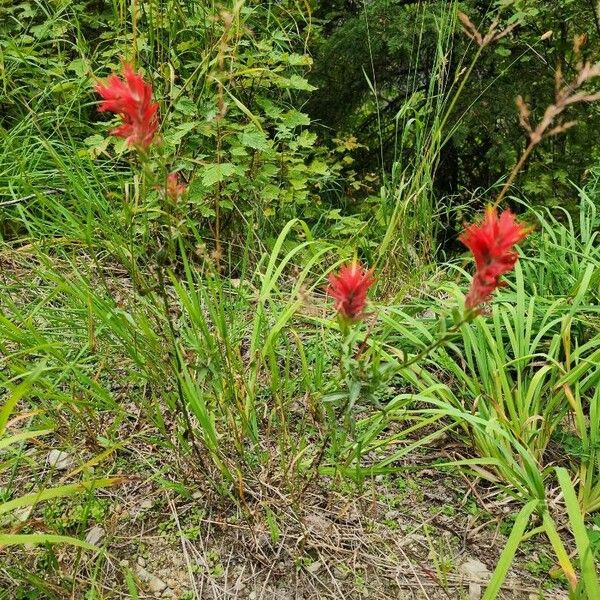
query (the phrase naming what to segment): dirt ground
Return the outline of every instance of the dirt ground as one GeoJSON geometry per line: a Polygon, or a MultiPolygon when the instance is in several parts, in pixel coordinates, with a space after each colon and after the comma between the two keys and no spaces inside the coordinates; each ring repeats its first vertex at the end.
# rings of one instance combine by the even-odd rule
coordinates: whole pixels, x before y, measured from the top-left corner
{"type": "MultiPolygon", "coordinates": [[[[300,498],[295,498],[288,483],[266,475],[247,485],[242,501],[235,504],[212,492],[199,469],[181,463],[165,466],[174,455],[141,444],[110,456],[110,475],[123,475],[123,484],[95,492],[95,499],[62,501],[51,509],[38,506],[31,514],[19,515],[21,527],[44,531],[53,526],[104,548],[102,553],[82,552],[68,546],[42,547],[13,547],[0,549],[0,587],[2,600],[45,598],[143,598],[272,600],[363,599],[480,599],[510,530],[510,517],[519,507],[494,491],[463,476],[432,469],[375,477],[360,488],[325,479],[313,483],[300,498]],[[44,582],[45,596],[26,593],[39,577],[44,582]],[[30,574],[33,584],[23,583],[24,574],[30,574]],[[172,474],[187,472],[193,474],[186,479],[172,474]]],[[[545,541],[533,539],[523,545],[498,598],[506,599],[567,599],[560,582],[549,577],[554,567],[551,550],[545,541]]],[[[64,471],[46,465],[42,479],[48,483],[66,476],[64,471]]],[[[30,456],[42,461],[46,446],[31,449],[30,456]]],[[[67,456],[70,469],[85,457],[67,456]]],[[[26,468],[18,476],[24,483],[29,475],[26,468]]]]}

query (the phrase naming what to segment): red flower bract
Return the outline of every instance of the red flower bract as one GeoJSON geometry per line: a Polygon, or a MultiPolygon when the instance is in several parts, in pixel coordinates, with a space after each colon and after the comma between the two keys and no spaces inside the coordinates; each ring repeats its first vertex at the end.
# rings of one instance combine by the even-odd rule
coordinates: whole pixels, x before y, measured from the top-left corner
{"type": "Polygon", "coordinates": [[[153,141],[158,125],[157,113],[159,105],[152,102],[152,86],[143,80],[142,76],[134,72],[130,65],[124,63],[123,72],[123,79],[113,74],[108,79],[106,84],[98,83],[95,87],[96,92],[100,95],[103,100],[100,104],[99,111],[106,111],[118,114],[123,118],[123,124],[113,130],[112,134],[126,139],[129,144],[145,151],[153,141]]]}
{"type": "Polygon", "coordinates": [[[513,246],[525,238],[532,229],[517,222],[515,216],[510,210],[506,210],[499,217],[496,208],[488,207],[482,222],[478,224],[471,224],[458,239],[473,253],[476,265],[476,269],[470,289],[467,295],[465,304],[468,309],[472,309],[489,299],[494,290],[504,284],[500,281],[500,277],[513,269],[518,257],[517,253],[513,250],[513,246]]]}
{"type": "Polygon", "coordinates": [[[171,172],[167,177],[167,182],[166,191],[167,195],[171,200],[176,201],[184,194],[186,190],[186,186],[182,183],[180,183],[178,174],[175,172],[171,172]]]}
{"type": "Polygon", "coordinates": [[[329,282],[327,293],[335,299],[335,306],[340,315],[347,319],[352,320],[360,319],[363,314],[366,303],[367,293],[368,289],[375,281],[372,274],[372,269],[368,270],[355,261],[352,263],[341,267],[337,275],[329,274],[328,278],[329,282]]]}

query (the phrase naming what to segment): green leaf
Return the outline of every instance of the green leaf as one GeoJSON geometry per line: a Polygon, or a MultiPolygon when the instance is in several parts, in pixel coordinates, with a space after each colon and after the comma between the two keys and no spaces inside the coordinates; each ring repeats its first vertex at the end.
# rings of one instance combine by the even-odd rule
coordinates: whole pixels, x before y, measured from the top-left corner
{"type": "Polygon", "coordinates": [[[299,126],[306,126],[310,125],[310,118],[306,114],[296,110],[290,110],[283,114],[281,118],[282,121],[285,126],[292,128],[299,126]]]}
{"type": "Polygon", "coordinates": [[[238,136],[241,144],[244,146],[257,150],[265,151],[271,148],[270,142],[264,133],[255,129],[253,130],[247,130],[243,132],[238,136]]]}
{"type": "Polygon", "coordinates": [[[77,58],[72,60],[66,69],[73,71],[77,76],[82,77],[88,73],[91,70],[89,62],[83,58],[77,58]]]}
{"type": "Polygon", "coordinates": [[[287,78],[274,75],[272,75],[273,79],[274,79],[277,86],[286,89],[294,89],[304,91],[313,91],[317,89],[316,87],[312,85],[304,78],[298,75],[293,75],[287,78]]]}
{"type": "Polygon", "coordinates": [[[188,133],[197,127],[200,123],[196,121],[192,121],[190,122],[182,123],[176,126],[169,134],[164,136],[165,141],[171,144],[175,145],[179,143],[188,133]]]}
{"type": "Polygon", "coordinates": [[[122,479],[118,477],[112,477],[87,481],[50,488],[31,493],[0,504],[0,515],[16,509],[34,505],[43,501],[58,498],[74,496],[83,492],[120,483],[122,479]]]}
{"type": "Polygon", "coordinates": [[[500,56],[503,57],[509,57],[511,54],[511,50],[505,46],[500,45],[495,48],[495,53],[500,56]]]}
{"type": "Polygon", "coordinates": [[[202,181],[205,186],[209,187],[224,180],[238,171],[238,167],[232,163],[224,162],[226,163],[210,164],[205,166],[202,176],[202,181]]]}
{"type": "Polygon", "coordinates": [[[44,367],[40,364],[30,375],[10,392],[10,394],[0,409],[0,434],[3,433],[9,418],[13,410],[18,403],[31,389],[33,384],[41,373],[44,367]]]}
{"type": "Polygon", "coordinates": [[[497,565],[491,578],[482,600],[495,600],[504,581],[530,519],[531,515],[539,503],[537,500],[532,500],[524,506],[518,514],[508,540],[501,554],[497,565]]]}
{"type": "Polygon", "coordinates": [[[578,551],[581,573],[585,589],[589,598],[600,598],[600,585],[596,571],[593,552],[587,532],[579,503],[570,476],[564,467],[556,467],[556,473],[564,498],[569,517],[570,525],[578,551]]]}
{"type": "Polygon", "coordinates": [[[72,537],[59,535],[47,534],[0,534],[0,548],[6,546],[30,544],[35,545],[64,543],[80,547],[97,552],[99,548],[84,541],[72,537]]]}
{"type": "Polygon", "coordinates": [[[0,440],[0,450],[5,448],[17,442],[35,438],[52,432],[52,430],[35,430],[33,431],[24,431],[0,440]]]}
{"type": "Polygon", "coordinates": [[[130,568],[127,568],[125,575],[126,582],[128,589],[129,594],[132,600],[139,600],[139,596],[138,591],[133,574],[130,568]]]}
{"type": "Polygon", "coordinates": [[[187,116],[195,116],[197,112],[197,108],[196,103],[188,98],[183,97],[177,101],[175,106],[175,110],[187,116]]]}

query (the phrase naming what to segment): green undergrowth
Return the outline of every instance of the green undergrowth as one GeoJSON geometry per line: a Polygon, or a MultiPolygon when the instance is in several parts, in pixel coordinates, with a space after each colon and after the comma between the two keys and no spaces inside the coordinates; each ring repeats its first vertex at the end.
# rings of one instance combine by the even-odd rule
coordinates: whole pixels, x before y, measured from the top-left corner
{"type": "MultiPolygon", "coordinates": [[[[476,492],[481,488],[512,508],[500,526],[507,540],[482,591],[484,600],[498,597],[515,558],[556,579],[572,598],[600,598],[596,565],[600,495],[600,258],[597,178],[592,172],[585,186],[570,185],[574,210],[542,208],[515,193],[504,200],[535,228],[522,245],[516,269],[476,317],[463,311],[472,262],[455,249],[460,217],[474,208],[437,194],[435,182],[442,154],[458,128],[452,115],[484,48],[460,58],[465,79],[445,79],[447,59],[455,46],[458,4],[450,1],[429,25],[437,34],[427,86],[412,86],[396,118],[397,152],[391,169],[363,178],[352,167],[363,146],[350,132],[329,145],[304,107],[311,93],[309,41],[314,23],[307,2],[180,3],[170,1],[135,3],[137,13],[118,0],[87,12],[81,3],[24,2],[9,8],[11,38],[1,41],[0,212],[0,559],[16,548],[34,557],[35,570],[12,564],[0,576],[53,598],[69,589],[74,597],[109,598],[92,574],[87,582],[61,570],[60,548],[70,547],[77,557],[94,556],[98,567],[115,562],[115,549],[85,539],[90,525],[100,523],[141,478],[192,503],[197,492],[210,502],[185,524],[185,540],[199,544],[204,509],[234,512],[238,523],[265,526],[273,543],[284,543],[286,519],[299,521],[317,493],[363,498],[371,488],[378,503],[391,485],[427,500],[417,481],[424,470],[447,471],[469,482],[474,511],[487,511],[476,492]],[[117,69],[123,57],[141,64],[161,106],[160,141],[146,157],[129,150],[95,109],[94,79],[117,69]],[[376,269],[367,310],[353,323],[337,318],[326,290],[328,276],[354,257],[376,269]],[[160,185],[175,170],[188,187],[184,197],[169,204],[160,185]],[[545,550],[533,561],[531,547],[541,539],[545,550]]],[[[437,584],[453,570],[427,529],[437,584]]],[[[143,585],[126,564],[116,584],[135,598],[143,585]]],[[[465,511],[452,496],[438,511],[450,518],[465,511]]],[[[299,571],[319,562],[307,552],[293,558],[299,571]]],[[[163,520],[161,533],[172,541],[181,533],[163,520]]],[[[224,570],[216,555],[209,562],[217,579],[224,570]]],[[[366,589],[365,577],[355,572],[356,589],[366,589]]],[[[378,104],[377,83],[365,73],[378,104]]],[[[495,25],[509,28],[515,15],[495,25]]]]}

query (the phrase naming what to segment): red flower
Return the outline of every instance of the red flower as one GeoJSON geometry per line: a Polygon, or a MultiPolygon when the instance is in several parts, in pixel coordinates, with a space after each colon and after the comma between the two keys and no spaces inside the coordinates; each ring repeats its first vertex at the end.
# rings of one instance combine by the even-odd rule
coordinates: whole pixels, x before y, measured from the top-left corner
{"type": "Polygon", "coordinates": [[[123,118],[123,124],[113,130],[112,134],[126,139],[129,144],[143,150],[147,149],[152,142],[158,126],[157,112],[159,105],[152,102],[152,86],[144,81],[141,75],[134,73],[130,65],[124,63],[122,79],[113,74],[108,79],[106,85],[99,83],[94,88],[103,100],[99,107],[99,111],[106,111],[118,114],[123,118]]]}
{"type": "Polygon", "coordinates": [[[328,279],[330,284],[327,289],[327,293],[335,299],[335,308],[343,317],[349,320],[356,320],[361,318],[365,308],[368,288],[375,282],[372,269],[367,270],[361,265],[355,261],[350,264],[342,266],[337,275],[329,274],[328,279]]]}
{"type": "Polygon", "coordinates": [[[497,210],[493,207],[487,207],[483,221],[479,224],[471,224],[458,239],[473,253],[476,265],[476,272],[473,278],[471,286],[466,298],[466,308],[472,309],[489,299],[495,289],[504,285],[500,280],[501,276],[514,268],[518,255],[512,248],[527,236],[531,229],[517,222],[515,216],[510,210],[506,210],[498,217],[497,210]]]}
{"type": "Polygon", "coordinates": [[[167,182],[166,191],[167,195],[171,200],[176,201],[186,192],[186,186],[182,183],[180,183],[178,174],[175,172],[171,172],[167,177],[167,182]]]}

